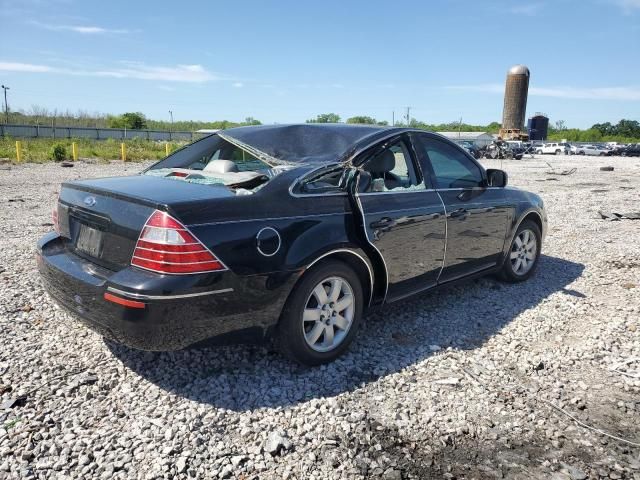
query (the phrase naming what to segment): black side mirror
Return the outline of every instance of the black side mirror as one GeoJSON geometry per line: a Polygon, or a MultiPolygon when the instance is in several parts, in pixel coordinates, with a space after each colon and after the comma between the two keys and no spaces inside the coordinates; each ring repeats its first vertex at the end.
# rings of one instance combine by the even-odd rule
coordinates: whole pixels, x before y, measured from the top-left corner
{"type": "Polygon", "coordinates": [[[505,187],[508,182],[508,176],[506,172],[502,170],[498,169],[487,169],[486,173],[488,186],[493,187],[505,187]]]}
{"type": "Polygon", "coordinates": [[[371,174],[368,172],[363,170],[359,170],[357,175],[356,192],[359,193],[363,193],[368,191],[371,185],[372,179],[371,174]]]}

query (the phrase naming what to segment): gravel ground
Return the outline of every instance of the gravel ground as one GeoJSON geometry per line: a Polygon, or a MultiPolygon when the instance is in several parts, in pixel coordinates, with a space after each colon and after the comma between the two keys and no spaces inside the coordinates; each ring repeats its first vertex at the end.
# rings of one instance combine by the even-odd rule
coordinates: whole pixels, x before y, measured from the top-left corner
{"type": "Polygon", "coordinates": [[[485,161],[487,166],[507,169],[511,184],[542,194],[549,212],[550,228],[537,274],[525,284],[507,285],[488,278],[424,295],[372,312],[349,354],[330,365],[307,370],[287,362],[267,346],[226,346],[159,354],[145,353],[108,343],[61,311],[42,290],[34,263],[35,240],[51,228],[50,210],[59,182],[73,178],[134,173],[141,165],[79,163],[72,169],[54,165],[23,165],[0,171],[0,388],[1,402],[26,395],[10,408],[0,407],[0,478],[237,478],[241,479],[412,478],[551,478],[555,479],[612,478],[640,479],[640,244],[638,220],[603,221],[597,210],[637,211],[640,198],[640,159],[547,156],[515,161],[485,161]],[[593,427],[636,444],[626,443],[580,426],[558,408],[593,427]],[[578,168],[572,176],[551,175],[547,161],[557,171],[578,168]],[[614,172],[600,172],[602,165],[615,166],[614,172]]]}

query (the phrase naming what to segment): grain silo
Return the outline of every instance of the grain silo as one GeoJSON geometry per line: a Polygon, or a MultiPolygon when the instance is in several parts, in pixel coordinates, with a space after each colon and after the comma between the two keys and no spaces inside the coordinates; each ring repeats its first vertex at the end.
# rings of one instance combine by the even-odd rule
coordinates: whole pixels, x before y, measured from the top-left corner
{"type": "Polygon", "coordinates": [[[509,69],[506,80],[502,126],[503,130],[523,130],[524,128],[530,73],[529,69],[523,65],[515,65],[509,69]]]}

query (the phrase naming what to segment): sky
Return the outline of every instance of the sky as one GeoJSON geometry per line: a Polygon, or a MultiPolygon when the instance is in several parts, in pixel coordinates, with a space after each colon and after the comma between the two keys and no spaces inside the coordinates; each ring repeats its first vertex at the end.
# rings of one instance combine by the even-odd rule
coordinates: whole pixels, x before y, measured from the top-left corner
{"type": "Polygon", "coordinates": [[[525,64],[532,70],[527,113],[545,112],[553,122],[563,119],[568,127],[587,128],[596,123],[640,118],[640,0],[560,0],[538,1],[474,0],[388,1],[371,0],[271,1],[245,0],[233,2],[203,1],[172,2],[103,0],[0,0],[0,82],[8,87],[10,110],[29,109],[34,105],[61,110],[112,113],[140,111],[152,119],[169,119],[169,109],[176,120],[242,120],[250,115],[266,123],[299,123],[320,113],[337,112],[343,119],[360,114],[387,121],[404,116],[409,105],[411,117],[429,123],[457,121],[479,125],[501,120],[505,76],[510,65],[525,64]]]}

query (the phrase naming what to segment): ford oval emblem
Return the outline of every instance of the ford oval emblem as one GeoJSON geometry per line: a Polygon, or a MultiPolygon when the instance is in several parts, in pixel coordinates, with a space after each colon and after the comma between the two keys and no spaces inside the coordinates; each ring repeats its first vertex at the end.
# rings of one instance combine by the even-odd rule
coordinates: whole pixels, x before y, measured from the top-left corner
{"type": "Polygon", "coordinates": [[[96,204],[96,200],[95,197],[91,196],[87,196],[84,200],[84,204],[89,207],[91,207],[95,205],[96,204]]]}

